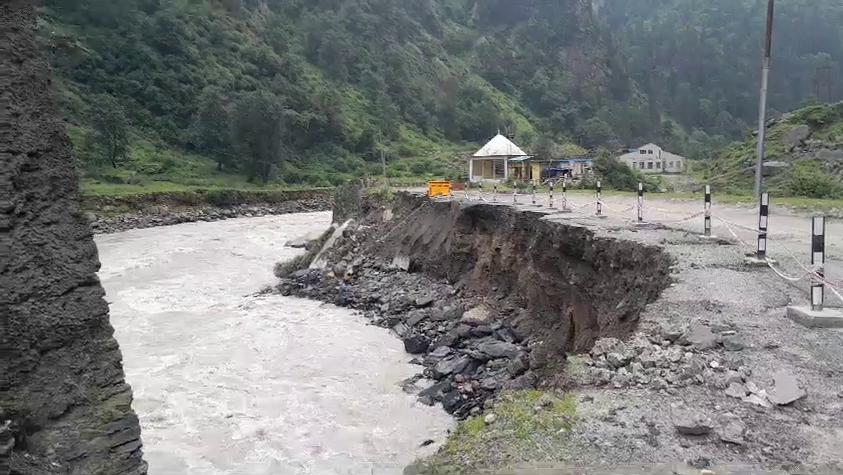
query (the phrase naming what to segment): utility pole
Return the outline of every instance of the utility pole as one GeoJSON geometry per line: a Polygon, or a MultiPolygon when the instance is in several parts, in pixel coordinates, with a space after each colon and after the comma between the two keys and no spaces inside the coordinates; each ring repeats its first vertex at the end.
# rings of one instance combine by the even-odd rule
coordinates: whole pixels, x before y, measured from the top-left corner
{"type": "Polygon", "coordinates": [[[762,71],[762,80],[760,94],[757,162],[755,182],[755,195],[756,199],[760,199],[761,194],[762,182],[763,162],[765,153],[767,98],[771,57],[772,37],[774,13],[774,0],[768,0],[766,37],[765,48],[762,71]]]}
{"type": "Polygon", "coordinates": [[[382,165],[382,171],[384,179],[385,184],[388,184],[387,174],[387,170],[382,140],[382,133],[379,129],[378,138],[378,148],[380,152],[380,156],[382,165]]]}

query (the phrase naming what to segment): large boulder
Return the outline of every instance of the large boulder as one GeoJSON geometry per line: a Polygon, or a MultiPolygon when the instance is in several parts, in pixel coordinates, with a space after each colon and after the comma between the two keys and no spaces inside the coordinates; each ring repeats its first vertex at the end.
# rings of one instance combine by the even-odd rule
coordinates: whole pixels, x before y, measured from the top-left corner
{"type": "Polygon", "coordinates": [[[788,150],[792,150],[810,137],[812,132],[808,125],[799,125],[792,128],[784,134],[782,140],[785,146],[788,150]]]}

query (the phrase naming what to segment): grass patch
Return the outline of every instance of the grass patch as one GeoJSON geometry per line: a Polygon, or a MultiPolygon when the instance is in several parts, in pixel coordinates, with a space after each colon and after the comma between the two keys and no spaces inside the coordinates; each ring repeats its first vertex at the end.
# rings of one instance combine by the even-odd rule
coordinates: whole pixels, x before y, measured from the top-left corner
{"type": "Polygon", "coordinates": [[[573,396],[558,396],[554,393],[535,390],[503,392],[493,409],[461,423],[438,453],[405,469],[407,475],[447,475],[463,473],[467,471],[504,468],[520,462],[537,462],[559,460],[564,454],[568,432],[576,421],[576,405],[573,396]],[[495,414],[496,420],[491,424],[486,424],[485,417],[489,414],[495,414]]]}

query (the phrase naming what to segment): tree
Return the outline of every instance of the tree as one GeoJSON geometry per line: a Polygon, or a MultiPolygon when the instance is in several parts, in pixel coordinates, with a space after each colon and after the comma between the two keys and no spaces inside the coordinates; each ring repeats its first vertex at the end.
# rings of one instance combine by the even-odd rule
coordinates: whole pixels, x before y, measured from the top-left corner
{"type": "Polygon", "coordinates": [[[287,132],[288,123],[295,118],[293,112],[285,108],[281,99],[271,93],[260,91],[245,94],[235,105],[231,125],[231,140],[234,147],[243,157],[245,170],[251,179],[259,178],[263,184],[267,184],[278,169],[288,151],[289,138],[287,132]]]}
{"type": "Polygon", "coordinates": [[[556,158],[558,145],[554,140],[552,136],[546,135],[542,135],[538,140],[535,149],[535,153],[538,158],[547,160],[556,158]]]}
{"type": "Polygon", "coordinates": [[[115,97],[107,94],[101,94],[93,97],[89,113],[90,121],[94,131],[94,141],[101,154],[102,159],[108,163],[114,168],[127,156],[129,148],[129,125],[124,110],[115,97]]]}
{"type": "Polygon", "coordinates": [[[195,115],[190,134],[192,143],[204,153],[214,158],[218,165],[218,170],[222,170],[224,166],[234,168],[237,164],[232,153],[229,138],[230,125],[229,120],[229,112],[227,106],[227,102],[220,89],[211,87],[206,89],[203,94],[198,111],[195,115]]]}
{"type": "Polygon", "coordinates": [[[597,147],[605,144],[614,138],[614,133],[612,129],[607,123],[600,119],[595,117],[587,120],[580,128],[578,134],[582,141],[584,146],[589,147],[597,147]]]}

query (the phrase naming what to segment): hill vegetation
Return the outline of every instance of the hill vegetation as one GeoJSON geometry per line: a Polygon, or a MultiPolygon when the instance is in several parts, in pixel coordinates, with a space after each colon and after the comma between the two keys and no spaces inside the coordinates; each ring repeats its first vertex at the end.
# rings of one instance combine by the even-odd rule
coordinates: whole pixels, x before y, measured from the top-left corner
{"type": "MultiPolygon", "coordinates": [[[[460,157],[499,131],[511,134],[519,145],[537,155],[552,156],[571,150],[620,147],[653,141],[695,160],[711,160],[733,140],[742,139],[755,123],[760,51],[764,29],[765,0],[640,0],[633,2],[598,0],[314,0],[46,0],[41,17],[42,33],[52,51],[56,88],[87,183],[99,183],[102,190],[137,184],[162,187],[200,186],[333,185],[355,176],[381,174],[383,161],[391,178],[448,176],[461,167],[460,157]]],[[[772,117],[802,105],[843,98],[843,12],[843,4],[834,0],[779,0],[770,95],[772,117]]]]}
{"type": "MultiPolygon", "coordinates": [[[[742,140],[746,130],[756,128],[761,59],[764,41],[767,0],[650,0],[618,1],[600,0],[600,16],[608,22],[617,38],[622,53],[628,60],[630,74],[646,96],[653,119],[662,113],[673,119],[679,127],[668,121],[661,124],[669,128],[661,131],[662,145],[672,150],[683,151],[690,158],[710,158],[719,147],[733,140],[742,140]]],[[[811,104],[843,100],[843,2],[836,0],[776,0],[773,49],[773,68],[770,79],[769,103],[771,117],[811,104]]]]}
{"type": "MultiPolygon", "coordinates": [[[[843,107],[843,102],[834,104],[811,106],[785,115],[768,128],[765,161],[775,166],[765,167],[765,190],[776,196],[796,196],[826,199],[843,199],[843,107]]],[[[757,136],[727,147],[719,158],[703,165],[701,171],[704,178],[720,190],[732,193],[743,193],[753,188],[757,148],[757,136]]]]}
{"type": "Polygon", "coordinates": [[[312,1],[248,0],[48,0],[42,16],[43,34],[52,48],[60,101],[68,118],[78,157],[89,176],[105,182],[181,181],[190,184],[238,182],[241,174],[253,183],[307,183],[330,186],[355,175],[380,173],[382,156],[392,176],[442,175],[448,171],[444,164],[501,130],[512,134],[522,145],[548,151],[571,141],[590,147],[610,141],[631,142],[647,139],[656,127],[648,118],[646,104],[626,72],[614,44],[601,27],[588,0],[494,0],[482,3],[466,0],[324,0],[312,1]]]}

